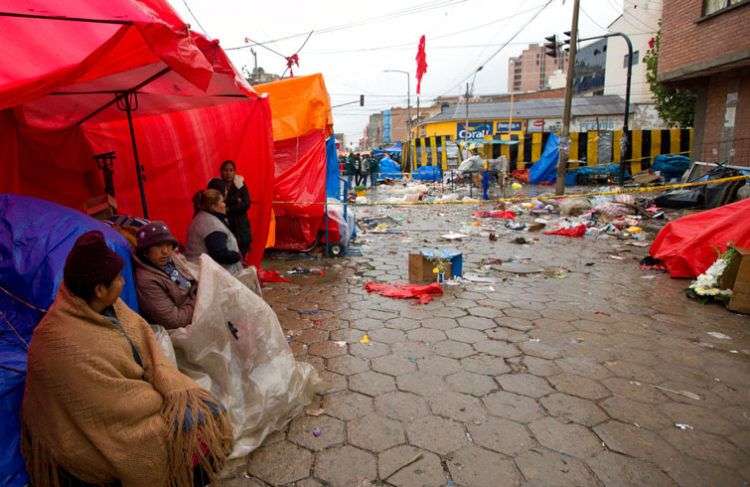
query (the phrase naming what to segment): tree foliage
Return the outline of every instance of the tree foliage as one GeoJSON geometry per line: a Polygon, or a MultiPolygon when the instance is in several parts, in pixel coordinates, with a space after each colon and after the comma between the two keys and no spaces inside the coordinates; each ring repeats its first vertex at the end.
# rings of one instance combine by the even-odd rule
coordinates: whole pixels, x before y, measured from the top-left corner
{"type": "Polygon", "coordinates": [[[646,78],[655,99],[657,111],[662,119],[669,124],[684,128],[692,127],[694,122],[696,95],[689,90],[673,88],[665,85],[658,80],[658,59],[660,46],[661,30],[649,41],[649,49],[644,57],[646,65],[646,78]]]}

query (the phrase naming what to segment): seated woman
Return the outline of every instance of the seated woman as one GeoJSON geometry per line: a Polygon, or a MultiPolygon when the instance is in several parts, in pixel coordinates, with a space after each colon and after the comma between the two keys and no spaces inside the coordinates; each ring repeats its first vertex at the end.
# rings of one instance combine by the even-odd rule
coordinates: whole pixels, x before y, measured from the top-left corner
{"type": "Polygon", "coordinates": [[[188,231],[188,240],[186,248],[186,256],[192,263],[198,263],[201,254],[206,254],[236,277],[243,270],[242,259],[237,241],[230,229],[226,217],[226,205],[222,193],[212,188],[197,192],[193,199],[193,203],[195,214],[188,231]]]}
{"type": "Polygon", "coordinates": [[[139,303],[143,315],[149,323],[160,325],[167,329],[181,328],[191,323],[195,304],[198,285],[197,281],[190,271],[183,256],[176,251],[178,243],[164,222],[152,222],[138,230],[137,235],[137,245],[134,257],[135,267],[135,277],[139,303]]]}
{"type": "Polygon", "coordinates": [[[43,487],[103,485],[181,487],[206,484],[221,468],[231,447],[231,428],[226,414],[212,395],[182,373],[164,357],[148,324],[118,298],[123,286],[123,260],[108,247],[101,232],[91,230],[78,238],[65,263],[63,282],[55,301],[34,331],[28,354],[28,370],[22,409],[23,449],[32,486],[43,487]]]}

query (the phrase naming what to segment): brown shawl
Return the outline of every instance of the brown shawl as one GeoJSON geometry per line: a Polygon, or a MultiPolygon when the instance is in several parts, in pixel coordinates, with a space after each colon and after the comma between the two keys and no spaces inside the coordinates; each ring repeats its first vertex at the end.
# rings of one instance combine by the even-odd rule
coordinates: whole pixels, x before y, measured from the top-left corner
{"type": "Polygon", "coordinates": [[[113,306],[123,330],[118,330],[110,320],[96,312],[62,286],[53,305],[35,330],[28,355],[28,372],[22,410],[23,426],[23,451],[34,487],[58,487],[60,467],[85,482],[102,485],[118,481],[125,487],[192,487],[193,456],[200,452],[200,463],[212,477],[217,474],[231,448],[231,427],[224,413],[214,417],[204,400],[216,401],[192,380],[178,371],[163,355],[148,324],[119,299],[113,306]],[[187,410],[192,411],[192,416],[204,419],[201,426],[185,431],[181,427],[187,410]],[[143,366],[137,364],[129,339],[138,350],[143,366]]]}

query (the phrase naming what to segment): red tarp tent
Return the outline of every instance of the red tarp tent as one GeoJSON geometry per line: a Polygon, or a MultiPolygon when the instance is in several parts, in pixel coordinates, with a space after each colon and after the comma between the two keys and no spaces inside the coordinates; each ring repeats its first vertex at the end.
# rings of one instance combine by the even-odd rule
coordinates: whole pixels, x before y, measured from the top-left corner
{"type": "Polygon", "coordinates": [[[676,278],[694,278],[706,271],[727,248],[731,244],[740,248],[750,248],[750,198],[731,204],[685,216],[669,223],[659,232],[650,249],[650,256],[663,261],[671,277],[676,278]]]}
{"type": "Polygon", "coordinates": [[[245,176],[254,203],[250,213],[254,239],[248,261],[257,265],[262,258],[270,217],[273,181],[272,138],[268,100],[257,95],[238,75],[218,43],[191,32],[163,0],[115,0],[106,2],[34,0],[0,0],[0,42],[4,47],[4,61],[0,70],[0,160],[3,176],[0,180],[0,192],[13,192],[37,196],[80,209],[88,198],[103,193],[103,178],[92,157],[99,152],[117,151],[113,179],[120,213],[140,215],[146,202],[150,218],[166,220],[178,237],[183,239],[192,214],[190,197],[218,172],[218,166],[223,159],[235,159],[239,173],[245,176]],[[140,167],[136,172],[136,148],[140,167]]]}
{"type": "Polygon", "coordinates": [[[323,226],[324,204],[326,200],[326,139],[332,132],[332,119],[330,99],[321,73],[282,80],[254,86],[257,91],[269,95],[273,120],[275,172],[274,197],[275,237],[271,239],[273,247],[278,249],[302,251],[310,249],[316,242],[319,232],[323,226]]]}

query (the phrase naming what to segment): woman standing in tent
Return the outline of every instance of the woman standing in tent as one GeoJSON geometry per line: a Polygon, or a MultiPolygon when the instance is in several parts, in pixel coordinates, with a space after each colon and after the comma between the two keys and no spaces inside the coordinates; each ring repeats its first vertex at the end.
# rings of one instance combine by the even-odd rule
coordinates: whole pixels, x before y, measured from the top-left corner
{"type": "MultiPolygon", "coordinates": [[[[243,258],[247,253],[251,243],[251,228],[247,213],[251,205],[251,198],[243,177],[240,175],[236,174],[236,165],[234,161],[225,159],[220,168],[221,180],[224,184],[224,189],[223,193],[226,204],[226,214],[229,227],[237,241],[239,251],[243,258]]],[[[209,184],[209,188],[213,187],[214,180],[209,184]]]]}

